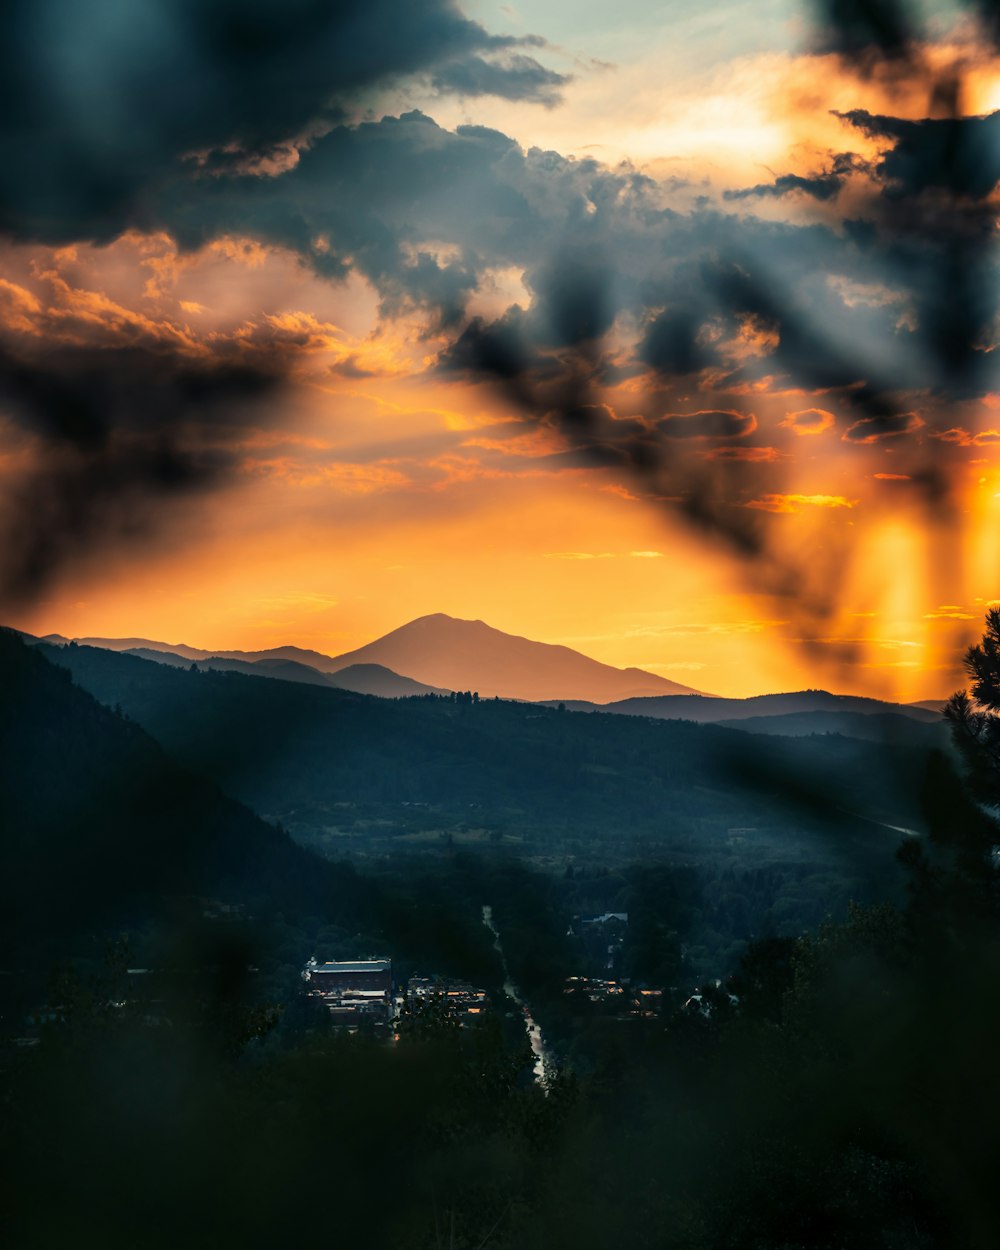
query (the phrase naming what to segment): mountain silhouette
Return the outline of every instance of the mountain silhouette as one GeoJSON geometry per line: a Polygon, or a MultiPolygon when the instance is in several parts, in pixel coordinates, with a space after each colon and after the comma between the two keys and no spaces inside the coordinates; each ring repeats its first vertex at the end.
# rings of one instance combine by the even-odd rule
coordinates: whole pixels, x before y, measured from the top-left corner
{"type": "MultiPolygon", "coordinates": [[[[420,617],[355,650],[333,657],[307,649],[285,646],[254,652],[221,649],[207,650],[184,643],[166,643],[140,638],[76,638],[76,643],[116,651],[127,651],[154,660],[153,652],[168,653],[189,662],[229,660],[255,665],[265,661],[284,661],[332,676],[359,665],[382,667],[398,680],[393,683],[385,674],[351,673],[351,685],[338,680],[335,684],[361,692],[397,697],[439,690],[475,690],[483,697],[497,696],[528,701],[579,700],[602,704],[633,698],[700,693],[689,687],[634,667],[619,669],[595,660],[565,646],[542,643],[500,631],[479,620],[463,620],[439,613],[420,617]],[[398,681],[405,677],[425,688],[409,688],[398,681]]],[[[273,670],[269,675],[302,681],[307,677],[273,670]]],[[[60,635],[50,635],[42,640],[61,646],[70,640],[60,635]]]]}
{"type": "MultiPolygon", "coordinates": [[[[679,696],[630,698],[601,705],[579,701],[566,702],[567,709],[575,711],[597,710],[607,713],[710,724],[737,726],[744,720],[760,721],[759,732],[783,733],[777,722],[787,716],[849,715],[853,717],[892,714],[925,724],[940,724],[940,713],[923,704],[897,704],[861,696],[839,695],[822,690],[800,691],[753,696],[743,699],[710,697],[694,694],[679,696]],[[765,728],[762,723],[765,719],[772,723],[765,728]]],[[[816,728],[805,728],[803,723],[796,727],[794,732],[831,732],[833,726],[817,724],[816,728]]],[[[793,732],[789,722],[784,732],[793,732]]],[[[852,732],[841,727],[840,732],[852,732]]]]}
{"type": "MultiPolygon", "coordinates": [[[[388,698],[412,697],[428,694],[445,694],[450,692],[402,676],[381,665],[371,664],[351,665],[332,674],[322,672],[312,666],[298,661],[276,658],[243,660],[217,655],[204,659],[193,660],[174,651],[161,650],[147,646],[127,649],[121,653],[175,667],[188,668],[192,663],[200,671],[232,671],[254,676],[325,686],[388,698]]],[[[117,648],[104,647],[109,651],[117,648]]]]}
{"type": "Polygon", "coordinates": [[[502,632],[481,621],[462,620],[439,613],[420,617],[364,646],[334,659],[337,669],[358,663],[377,663],[428,684],[459,690],[477,690],[482,698],[496,696],[530,701],[570,699],[586,699],[598,703],[643,696],[696,693],[690,688],[636,668],[619,669],[599,662],[565,646],[542,643],[502,632]]]}
{"type": "Polygon", "coordinates": [[[358,693],[374,695],[385,698],[396,698],[418,696],[428,694],[449,694],[449,690],[424,683],[402,675],[383,665],[371,663],[351,664],[326,676],[327,683],[337,688],[358,693]]]}

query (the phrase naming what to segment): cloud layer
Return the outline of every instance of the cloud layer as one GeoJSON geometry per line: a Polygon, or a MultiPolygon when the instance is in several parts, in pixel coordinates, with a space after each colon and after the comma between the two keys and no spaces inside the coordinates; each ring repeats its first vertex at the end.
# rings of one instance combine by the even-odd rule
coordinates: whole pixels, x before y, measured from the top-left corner
{"type": "MultiPolygon", "coordinates": [[[[489,475],[596,470],[736,558],[765,590],[797,604],[809,632],[836,608],[843,529],[862,508],[852,486],[819,480],[823,472],[894,483],[938,522],[950,516],[967,460],[993,441],[1000,282],[995,247],[998,118],[962,112],[963,65],[993,51],[966,48],[953,64],[908,19],[905,4],[832,2],[821,7],[815,42],[858,98],[856,107],[817,111],[816,131],[837,127],[837,143],[717,195],[688,188],[634,167],[523,147],[502,131],[468,123],[449,130],[418,110],[382,116],[380,92],[419,80],[427,91],[554,107],[566,82],[539,38],[494,35],[450,3],[162,0],[135,9],[107,0],[82,8],[66,0],[13,0],[0,15],[0,233],[41,251],[89,241],[104,246],[110,285],[116,238],[167,239],[142,295],[128,305],[96,282],[84,292],[36,259],[31,281],[8,272],[0,282],[0,399],[10,448],[3,592],[10,601],[30,598],[84,554],[148,536],[179,502],[222,485],[264,426],[275,439],[290,389],[408,374],[502,410],[515,428],[441,435],[433,445],[347,450],[321,470],[331,480],[433,488],[489,475]],[[362,344],[317,310],[279,301],[220,331],[197,290],[174,300],[178,282],[214,247],[238,266],[257,250],[334,289],[354,283],[371,295],[377,321],[362,344]],[[792,551],[783,514],[827,515],[834,537],[823,555],[792,551]],[[57,294],[40,304],[39,281],[57,294]]],[[[291,481],[319,470],[303,446],[272,455],[291,481]]]]}

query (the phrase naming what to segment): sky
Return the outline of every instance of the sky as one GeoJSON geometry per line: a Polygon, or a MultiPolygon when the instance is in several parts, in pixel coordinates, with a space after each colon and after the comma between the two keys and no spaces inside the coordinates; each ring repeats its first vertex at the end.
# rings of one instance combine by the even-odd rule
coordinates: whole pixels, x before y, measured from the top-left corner
{"type": "Polygon", "coordinates": [[[1000,30],[991,6],[863,0],[639,3],[363,0],[93,0],[10,0],[0,18],[0,620],[34,633],[142,637],[223,649],[296,644],[336,655],[428,612],[446,612],[730,696],[813,686],[900,699],[943,697],[962,682],[960,658],[1000,593],[1000,396],[995,238],[1000,174],[1000,30]]]}

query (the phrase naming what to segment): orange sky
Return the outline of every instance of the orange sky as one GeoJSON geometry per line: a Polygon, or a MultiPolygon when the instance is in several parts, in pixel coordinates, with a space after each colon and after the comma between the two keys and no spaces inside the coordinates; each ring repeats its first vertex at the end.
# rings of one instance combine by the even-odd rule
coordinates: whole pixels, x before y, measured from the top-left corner
{"type": "MultiPolygon", "coordinates": [[[[587,385],[610,427],[655,431],[672,455],[667,476],[593,458],[563,426],[492,384],[436,367],[463,325],[537,305],[523,265],[482,261],[458,326],[444,323],[418,302],[387,304],[384,290],[356,267],[334,278],[276,240],[230,231],[184,251],[167,230],[131,228],[109,244],[8,242],[0,253],[0,325],[11,350],[42,354],[49,344],[97,354],[126,345],[196,361],[280,361],[283,381],[224,446],[237,462],[221,481],[110,540],[76,552],[33,598],[12,604],[5,621],[35,633],[144,637],[207,647],[254,649],[290,643],[337,654],[420,615],[440,611],[579,650],[614,665],[636,665],[714,693],[738,696],[811,685],[904,699],[944,696],[960,682],[960,652],[979,632],[986,607],[1000,592],[1000,402],[989,389],[947,400],[925,388],[904,399],[905,416],[888,433],[852,409],[848,392],[797,380],[775,364],[781,336],[762,319],[705,317],[698,333],[721,363],[665,383],[629,365],[649,324],[625,307],[605,339],[613,370],[587,385]],[[756,535],[754,556],[678,511],[671,490],[702,478],[756,535]],[[948,499],[932,512],[917,485],[930,464],[944,468],[948,499]]],[[[692,73],[667,96],[644,55],[607,72],[580,73],[556,108],[493,99],[420,101],[446,130],[469,120],[507,131],[526,150],[536,142],[583,155],[587,136],[609,168],[625,157],[648,172],[663,212],[683,215],[703,196],[726,218],[834,228],[867,196],[867,174],[849,174],[836,200],[768,197],[724,200],[721,192],[791,174],[814,176],[839,149],[873,162],[888,144],[856,132],[829,111],[863,107],[916,118],[927,112],[922,84],[853,76],[835,57],[755,51],[692,73]]],[[[905,330],[914,316],[904,275],[861,274],[816,273],[815,286],[846,318],[883,315],[905,330]]],[[[929,47],[929,60],[966,57],[966,112],[984,112],[1000,100],[995,65],[952,37],[929,47]]],[[[44,440],[0,413],[0,480],[12,486],[48,454],[44,440]]],[[[412,264],[447,266],[470,245],[426,236],[412,246],[412,264]]],[[[619,239],[621,272],[642,276],[644,246],[619,239]]],[[[879,344],[852,343],[861,369],[879,366],[879,344]]]]}

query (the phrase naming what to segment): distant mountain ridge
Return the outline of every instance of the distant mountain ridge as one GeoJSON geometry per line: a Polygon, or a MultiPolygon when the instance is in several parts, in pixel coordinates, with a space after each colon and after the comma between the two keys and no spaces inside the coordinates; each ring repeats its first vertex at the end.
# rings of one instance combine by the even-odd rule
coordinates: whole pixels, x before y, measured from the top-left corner
{"type": "Polygon", "coordinates": [[[786,734],[769,738],[722,727],[634,716],[576,715],[520,701],[384,700],[303,683],[254,679],[238,672],[196,672],[98,648],[41,646],[41,651],[108,707],[117,707],[151,734],[185,766],[203,772],[226,791],[295,833],[327,842],[361,823],[351,837],[366,839],[372,827],[396,828],[409,805],[427,807],[432,830],[439,834],[437,809],[461,815],[462,823],[490,818],[469,815],[479,805],[498,813],[524,812],[533,830],[553,829],[559,837],[585,829],[627,841],[633,817],[642,827],[661,828],[663,810],[674,810],[697,846],[703,846],[702,816],[714,811],[720,827],[769,825],[790,807],[821,814],[821,823],[840,810],[845,775],[863,799],[854,808],[907,829],[920,819],[908,784],[924,757],[923,744],[907,734],[902,742],[858,741],[835,733],[825,740],[786,734]]]}
{"type": "Polygon", "coordinates": [[[869,715],[893,714],[926,724],[938,723],[942,718],[940,712],[918,704],[898,704],[860,696],[838,695],[822,690],[807,690],[734,699],[692,695],[626,699],[603,705],[589,704],[582,701],[566,702],[567,709],[578,711],[598,710],[606,713],[641,716],[658,719],[685,720],[703,724],[723,724],[734,727],[744,720],[780,719],[787,716],[828,715],[869,715]]]}
{"type": "MultiPolygon", "coordinates": [[[[306,667],[331,677],[351,669],[351,684],[337,680],[338,685],[365,693],[403,692],[383,674],[372,672],[371,665],[387,671],[399,681],[407,679],[418,687],[405,691],[410,694],[473,689],[483,697],[499,697],[529,701],[581,699],[600,704],[638,697],[699,694],[692,688],[634,667],[620,669],[600,662],[564,646],[538,642],[495,629],[481,621],[462,620],[438,613],[418,618],[363,646],[335,657],[290,645],[254,652],[235,650],[208,650],[183,643],[173,644],[138,638],[76,638],[76,643],[116,651],[127,651],[153,660],[152,652],[169,653],[190,662],[227,660],[252,665],[279,660],[306,667]]],[[[63,646],[71,640],[60,635],[49,635],[43,641],[63,646]]],[[[302,675],[294,678],[289,670],[285,679],[308,680],[302,675]]]]}
{"type": "Polygon", "coordinates": [[[750,716],[716,722],[720,727],[736,729],[751,734],[796,737],[836,734],[844,737],[881,743],[909,743],[916,746],[945,749],[950,736],[948,727],[941,716],[932,721],[925,721],[905,712],[891,711],[820,711],[790,712],[772,715],[750,716]]]}
{"type": "Polygon", "coordinates": [[[445,690],[420,683],[380,665],[351,665],[332,674],[326,674],[307,664],[287,659],[267,658],[254,661],[240,660],[214,654],[205,659],[192,660],[176,652],[147,647],[127,648],[121,653],[175,667],[188,667],[192,664],[201,671],[234,671],[253,676],[324,686],[382,697],[395,698],[450,693],[445,690]]]}
{"type": "Polygon", "coordinates": [[[306,665],[321,672],[334,672],[339,666],[334,658],[319,652],[290,645],[253,652],[234,649],[208,649],[195,647],[185,643],[170,643],[138,637],[124,638],[80,637],[71,638],[58,634],[49,634],[38,640],[56,645],[64,645],[72,641],[79,644],[115,651],[148,651],[166,652],[183,658],[189,661],[198,661],[213,658],[240,660],[250,663],[272,659],[285,660],[306,665]]]}

